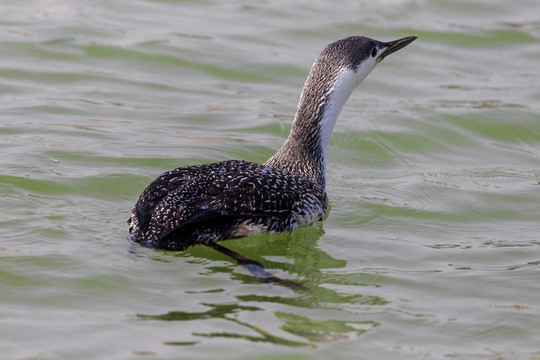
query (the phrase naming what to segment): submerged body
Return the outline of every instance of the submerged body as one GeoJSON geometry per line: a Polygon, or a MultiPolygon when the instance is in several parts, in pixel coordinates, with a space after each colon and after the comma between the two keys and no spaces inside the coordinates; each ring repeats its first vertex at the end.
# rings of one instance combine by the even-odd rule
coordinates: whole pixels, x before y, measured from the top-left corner
{"type": "Polygon", "coordinates": [[[264,232],[274,233],[292,230],[300,226],[308,226],[322,219],[328,208],[328,201],[325,189],[326,146],[332,130],[343,105],[354,89],[384,57],[411,43],[417,37],[410,37],[386,43],[363,37],[355,36],[336,41],[328,45],[317,58],[305,83],[289,137],[277,153],[263,165],[239,160],[233,160],[216,163],[183,167],[164,173],[148,186],[141,195],[129,218],[131,239],[143,245],[160,249],[182,250],[193,244],[206,244],[230,238],[241,237],[264,232]]]}

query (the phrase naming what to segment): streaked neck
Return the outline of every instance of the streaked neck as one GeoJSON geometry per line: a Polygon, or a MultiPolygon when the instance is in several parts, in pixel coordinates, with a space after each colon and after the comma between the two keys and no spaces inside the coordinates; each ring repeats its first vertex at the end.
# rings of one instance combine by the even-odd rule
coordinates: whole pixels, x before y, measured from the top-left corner
{"type": "Polygon", "coordinates": [[[304,86],[290,134],[286,141],[276,154],[267,161],[266,165],[285,169],[309,178],[325,187],[326,150],[329,139],[339,115],[346,101],[363,77],[351,69],[344,69],[336,74],[323,73],[322,69],[318,69],[314,66],[304,86]]]}

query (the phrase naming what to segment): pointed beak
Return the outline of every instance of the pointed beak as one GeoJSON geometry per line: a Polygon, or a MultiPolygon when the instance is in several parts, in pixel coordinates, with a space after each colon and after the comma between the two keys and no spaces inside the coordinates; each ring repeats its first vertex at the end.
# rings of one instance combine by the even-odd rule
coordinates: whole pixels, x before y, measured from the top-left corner
{"type": "Polygon", "coordinates": [[[378,62],[382,61],[385,57],[399,50],[408,45],[412,42],[418,38],[418,36],[409,36],[411,37],[407,37],[393,41],[382,43],[387,46],[386,47],[378,58],[377,61],[378,62]]]}

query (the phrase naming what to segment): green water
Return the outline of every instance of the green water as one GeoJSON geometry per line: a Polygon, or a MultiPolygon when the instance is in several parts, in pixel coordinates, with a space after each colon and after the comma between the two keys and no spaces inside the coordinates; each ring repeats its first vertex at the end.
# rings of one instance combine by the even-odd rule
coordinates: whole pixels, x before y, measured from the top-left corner
{"type": "Polygon", "coordinates": [[[0,359],[450,359],[540,359],[540,223],[540,6],[537,1],[350,1],[270,2],[164,1],[22,1],[5,0],[0,7],[0,359]],[[313,60],[327,43],[351,35],[364,35],[385,41],[416,34],[421,36],[416,42],[382,62],[350,98],[338,121],[328,149],[328,184],[331,212],[324,223],[288,234],[254,237],[222,243],[226,247],[262,263],[267,271],[284,282],[263,281],[222,253],[201,246],[177,254],[135,247],[126,240],[127,218],[140,192],[160,173],[179,166],[235,158],[263,162],[281,145],[288,133],[300,91],[313,60]]]}

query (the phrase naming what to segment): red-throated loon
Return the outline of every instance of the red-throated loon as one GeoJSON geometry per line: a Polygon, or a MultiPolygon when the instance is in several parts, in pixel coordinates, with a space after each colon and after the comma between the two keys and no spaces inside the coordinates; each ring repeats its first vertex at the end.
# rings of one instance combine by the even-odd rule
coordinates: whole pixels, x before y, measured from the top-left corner
{"type": "Polygon", "coordinates": [[[130,238],[141,245],[161,249],[182,250],[193,244],[203,244],[265,232],[275,233],[292,230],[297,227],[310,225],[322,219],[328,208],[328,200],[325,190],[326,149],[328,141],[341,109],[355,88],[372,70],[386,56],[410,44],[418,36],[412,36],[389,42],[383,42],[360,36],[353,36],[328,44],[315,61],[304,86],[289,136],[282,147],[264,165],[240,160],[232,160],[209,164],[188,166],[169,171],[161,175],[144,190],[132,211],[130,219],[130,238]]]}

